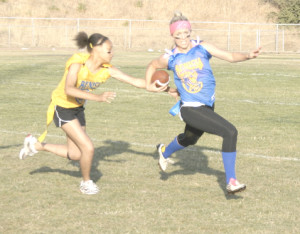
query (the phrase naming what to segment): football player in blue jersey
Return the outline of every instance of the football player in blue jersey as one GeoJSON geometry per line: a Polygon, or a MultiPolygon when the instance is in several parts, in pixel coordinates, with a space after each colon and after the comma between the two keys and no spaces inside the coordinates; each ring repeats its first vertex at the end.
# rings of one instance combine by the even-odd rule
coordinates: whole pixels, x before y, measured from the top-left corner
{"type": "Polygon", "coordinates": [[[240,62],[256,58],[260,53],[261,48],[256,49],[248,53],[241,53],[224,51],[204,41],[195,40],[191,40],[191,25],[187,18],[180,12],[176,12],[170,23],[170,34],[174,39],[175,45],[173,49],[160,56],[160,57],[151,61],[147,68],[146,75],[146,86],[149,91],[153,91],[151,84],[151,78],[156,69],[167,69],[173,71],[174,75],[174,81],[177,89],[169,88],[166,90],[173,96],[180,96],[180,101],[178,107],[178,111],[181,118],[186,124],[184,132],[180,134],[167,146],[160,144],[157,147],[159,155],[159,165],[162,171],[166,170],[169,163],[173,162],[169,157],[173,153],[190,145],[194,145],[203,134],[205,132],[223,137],[222,150],[222,155],[226,178],[226,190],[230,193],[235,193],[245,190],[246,185],[238,182],[235,171],[236,153],[237,138],[238,132],[235,126],[221,116],[214,112],[215,92],[215,79],[209,61],[212,56],[230,62],[240,62]]]}

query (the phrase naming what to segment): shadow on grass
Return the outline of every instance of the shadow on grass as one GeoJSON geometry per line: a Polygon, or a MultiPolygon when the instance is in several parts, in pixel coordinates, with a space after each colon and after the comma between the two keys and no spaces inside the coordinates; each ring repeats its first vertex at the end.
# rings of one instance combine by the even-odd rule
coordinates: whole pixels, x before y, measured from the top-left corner
{"type": "Polygon", "coordinates": [[[12,145],[8,145],[2,146],[4,145],[0,146],[0,150],[5,149],[7,149],[17,147],[21,149],[21,147],[24,145],[22,144],[16,144],[12,145]]]}
{"type": "MultiPolygon", "coordinates": [[[[106,145],[96,148],[95,147],[95,152],[92,164],[91,171],[91,178],[95,183],[102,177],[102,173],[99,169],[99,161],[106,161],[120,163],[124,162],[126,160],[116,160],[109,158],[112,156],[124,153],[130,153],[145,156],[150,156],[156,159],[156,153],[146,153],[142,151],[138,151],[130,149],[131,145],[127,142],[121,141],[115,141],[107,140],[104,142],[106,145]]],[[[59,173],[75,177],[82,178],[80,170],[79,161],[69,161],[69,163],[78,169],[77,171],[51,168],[47,166],[42,167],[38,169],[31,171],[30,174],[31,175],[38,173],[59,173]]]]}
{"type": "MultiPolygon", "coordinates": [[[[160,180],[168,180],[169,177],[176,175],[192,175],[198,173],[204,174],[210,176],[215,176],[220,188],[223,192],[227,200],[234,199],[238,199],[243,198],[237,194],[228,194],[226,190],[226,179],[224,171],[217,170],[209,167],[207,155],[203,151],[213,151],[218,152],[218,150],[211,148],[206,148],[197,146],[193,146],[189,151],[189,147],[185,150],[179,151],[176,154],[176,160],[175,164],[168,166],[170,171],[172,166],[179,166],[180,169],[169,172],[160,172],[160,180]]],[[[220,155],[216,155],[216,157],[222,157],[220,152],[220,155]]]]}
{"type": "MultiPolygon", "coordinates": [[[[218,150],[211,148],[206,148],[195,146],[191,147],[186,150],[178,151],[176,154],[176,158],[177,162],[173,165],[181,168],[170,172],[160,172],[160,180],[168,180],[169,177],[176,175],[190,175],[198,173],[215,176],[220,187],[224,194],[227,199],[238,199],[243,197],[236,195],[228,195],[225,188],[225,175],[224,171],[216,170],[209,167],[207,155],[203,152],[208,150],[218,152],[218,150]]],[[[156,151],[152,153],[146,153],[143,151],[138,151],[130,149],[130,143],[122,141],[114,141],[108,140],[104,141],[105,145],[97,148],[95,148],[95,154],[93,160],[91,171],[91,178],[95,183],[102,177],[102,173],[99,169],[99,165],[100,161],[107,161],[111,162],[120,163],[124,162],[126,160],[115,160],[110,157],[112,156],[124,153],[130,153],[143,156],[147,156],[151,157],[156,160],[158,160],[158,155],[156,151]]],[[[38,173],[59,173],[75,177],[81,178],[81,174],[79,165],[79,161],[69,161],[70,164],[77,168],[76,172],[73,170],[55,169],[45,166],[30,172],[31,175],[38,173]]],[[[221,157],[221,153],[220,155],[215,157],[221,157]]],[[[173,167],[170,164],[169,168],[173,167]]]]}

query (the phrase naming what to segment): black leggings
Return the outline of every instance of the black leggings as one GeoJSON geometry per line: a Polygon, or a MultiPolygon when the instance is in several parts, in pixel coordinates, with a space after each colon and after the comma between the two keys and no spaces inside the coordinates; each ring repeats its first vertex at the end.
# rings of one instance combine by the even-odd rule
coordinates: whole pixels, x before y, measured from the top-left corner
{"type": "Polygon", "coordinates": [[[178,140],[179,144],[185,147],[195,144],[198,140],[203,134],[205,132],[223,137],[222,152],[235,152],[236,150],[237,138],[238,132],[234,125],[233,125],[215,112],[213,107],[203,106],[198,107],[181,107],[181,115],[186,125],[184,133],[178,135],[178,140]]]}

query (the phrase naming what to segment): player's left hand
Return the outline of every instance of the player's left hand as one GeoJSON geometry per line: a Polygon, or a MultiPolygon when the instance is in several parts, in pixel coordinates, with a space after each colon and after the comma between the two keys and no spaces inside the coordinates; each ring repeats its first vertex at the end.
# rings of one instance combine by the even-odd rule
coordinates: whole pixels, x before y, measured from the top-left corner
{"type": "Polygon", "coordinates": [[[250,56],[247,58],[252,59],[258,57],[259,53],[260,54],[262,47],[260,47],[255,50],[251,52],[250,52],[248,56],[250,56]]]}
{"type": "Polygon", "coordinates": [[[167,83],[165,86],[157,86],[156,82],[151,83],[148,87],[147,90],[151,92],[162,92],[168,89],[168,88],[169,87],[167,83]]]}

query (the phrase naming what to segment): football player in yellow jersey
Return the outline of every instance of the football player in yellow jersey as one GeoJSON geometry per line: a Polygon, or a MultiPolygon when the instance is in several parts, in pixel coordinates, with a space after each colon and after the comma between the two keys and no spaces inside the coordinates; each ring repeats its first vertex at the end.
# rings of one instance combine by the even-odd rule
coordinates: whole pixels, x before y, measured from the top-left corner
{"type": "MultiPolygon", "coordinates": [[[[95,194],[99,192],[98,186],[91,180],[90,175],[91,166],[94,153],[94,147],[92,142],[86,132],[86,125],[84,111],[84,106],[85,100],[90,100],[110,103],[116,96],[116,92],[105,92],[101,94],[93,94],[91,91],[97,88],[100,84],[105,82],[108,78],[112,77],[132,85],[139,88],[146,88],[145,79],[138,79],[124,73],[110,64],[113,54],[112,50],[113,46],[109,38],[97,33],[93,34],[89,37],[85,32],[79,32],[75,39],[77,46],[81,49],[87,47],[88,53],[79,53],[75,54],[67,61],[64,75],[57,88],[53,91],[50,104],[47,113],[47,126],[54,120],[56,126],[61,128],[66,133],[67,141],[66,145],[43,143],[47,130],[40,136],[38,140],[30,134],[24,139],[24,147],[20,150],[19,158],[24,159],[28,156],[32,156],[39,151],[47,151],[71,160],[79,160],[83,179],[80,185],[80,191],[84,194],[95,194]]],[[[166,87],[157,88],[155,84],[152,84],[152,91],[163,91],[166,87]]]]}

